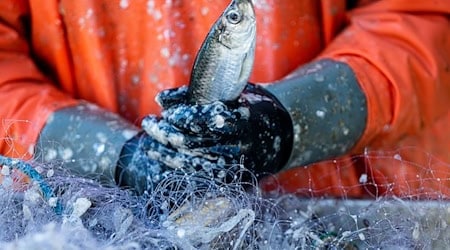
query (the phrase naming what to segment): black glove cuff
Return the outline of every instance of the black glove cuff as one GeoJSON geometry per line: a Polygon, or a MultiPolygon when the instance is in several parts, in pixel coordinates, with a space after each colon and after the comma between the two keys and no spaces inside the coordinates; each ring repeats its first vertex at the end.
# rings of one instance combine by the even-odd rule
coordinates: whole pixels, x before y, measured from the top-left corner
{"type": "Polygon", "coordinates": [[[143,132],[139,132],[139,133],[126,142],[123,147],[120,153],[119,158],[117,162],[117,166],[115,174],[115,179],[117,184],[121,186],[127,186],[131,183],[130,182],[123,178],[123,171],[128,168],[127,167],[131,165],[133,160],[133,156],[136,151],[139,150],[139,143],[141,136],[143,132]]]}
{"type": "Polygon", "coordinates": [[[149,148],[148,142],[149,144],[152,140],[146,135],[145,131],[141,131],[125,143],[120,153],[115,174],[116,183],[120,186],[126,187],[136,191],[137,194],[141,194],[153,188],[159,180],[151,179],[166,170],[163,164],[153,164],[154,162],[147,155],[147,151],[149,148]]]}
{"type": "Polygon", "coordinates": [[[248,84],[242,94],[240,101],[245,101],[250,109],[249,111],[250,115],[248,124],[251,124],[251,127],[246,127],[241,136],[251,139],[245,144],[246,139],[243,137],[243,148],[247,144],[252,145],[250,150],[244,149],[248,157],[244,156],[244,162],[246,167],[251,169],[253,173],[257,174],[262,173],[276,173],[286,164],[290,156],[292,150],[293,138],[293,131],[291,118],[288,112],[275,96],[262,87],[252,84],[248,84]],[[248,158],[252,162],[246,162],[245,158],[248,158]]]}

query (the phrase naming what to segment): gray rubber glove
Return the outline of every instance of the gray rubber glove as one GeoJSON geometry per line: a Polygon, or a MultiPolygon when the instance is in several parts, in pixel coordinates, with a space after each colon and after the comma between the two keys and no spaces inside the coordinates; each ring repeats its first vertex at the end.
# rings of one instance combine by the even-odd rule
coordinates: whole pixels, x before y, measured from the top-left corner
{"type": "Polygon", "coordinates": [[[323,59],[303,66],[280,81],[266,86],[266,90],[275,95],[289,113],[293,124],[294,134],[293,146],[290,158],[284,168],[296,167],[340,156],[349,152],[358,141],[366,127],[367,113],[367,106],[365,94],[362,90],[352,69],[345,63],[327,59],[323,59]]]}

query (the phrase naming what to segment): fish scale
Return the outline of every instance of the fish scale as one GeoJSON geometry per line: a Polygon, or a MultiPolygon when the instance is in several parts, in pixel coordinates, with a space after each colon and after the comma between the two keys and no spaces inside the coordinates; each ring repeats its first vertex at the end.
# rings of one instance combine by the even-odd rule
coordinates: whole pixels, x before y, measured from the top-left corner
{"type": "Polygon", "coordinates": [[[206,104],[218,101],[231,101],[237,99],[240,94],[245,87],[250,76],[253,65],[256,39],[256,22],[254,10],[252,3],[248,0],[233,0],[230,4],[212,26],[201,47],[196,57],[192,71],[188,92],[188,102],[198,104],[206,104]]]}

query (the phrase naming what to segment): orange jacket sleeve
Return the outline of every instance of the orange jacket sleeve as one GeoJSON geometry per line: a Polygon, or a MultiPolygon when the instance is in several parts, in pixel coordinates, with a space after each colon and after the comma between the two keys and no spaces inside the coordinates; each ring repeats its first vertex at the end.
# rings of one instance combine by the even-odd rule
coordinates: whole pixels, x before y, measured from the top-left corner
{"type": "Polygon", "coordinates": [[[361,152],[362,147],[369,145],[373,148],[381,148],[387,145],[393,145],[402,138],[419,133],[425,128],[431,126],[439,119],[448,115],[450,104],[450,20],[448,16],[450,12],[450,2],[446,0],[425,1],[388,0],[376,2],[354,10],[349,14],[350,24],[348,28],[333,41],[323,53],[322,57],[329,57],[347,62],[355,72],[360,83],[367,97],[369,114],[366,130],[355,151],[361,152]]]}
{"type": "Polygon", "coordinates": [[[29,11],[26,1],[16,1],[15,4],[11,4],[6,1],[0,1],[0,98],[1,102],[0,109],[0,154],[7,155],[13,157],[30,157],[33,152],[33,144],[36,140],[40,131],[50,114],[56,109],[76,103],[76,101],[60,92],[50,80],[45,78],[33,60],[27,39],[29,28],[27,22],[29,11]]]}
{"type": "Polygon", "coordinates": [[[403,197],[407,196],[450,197],[450,131],[450,2],[446,0],[422,1],[388,0],[376,2],[362,6],[349,13],[349,26],[331,42],[319,57],[344,61],[350,65],[366,95],[368,106],[368,119],[365,131],[353,152],[359,156],[345,156],[337,160],[322,162],[303,167],[291,169],[278,174],[276,179],[269,178],[262,186],[268,191],[280,186],[284,191],[313,196],[323,195],[360,197],[388,193],[403,197]],[[363,148],[369,149],[363,154],[363,148]]]}

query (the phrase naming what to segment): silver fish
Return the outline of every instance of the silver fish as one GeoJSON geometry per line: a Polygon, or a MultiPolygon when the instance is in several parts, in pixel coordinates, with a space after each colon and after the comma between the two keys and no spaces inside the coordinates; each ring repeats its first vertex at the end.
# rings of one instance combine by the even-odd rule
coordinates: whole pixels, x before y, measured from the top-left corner
{"type": "Polygon", "coordinates": [[[251,0],[233,0],[211,28],[200,49],[195,60],[191,75],[188,93],[188,99],[189,103],[206,104],[216,101],[231,101],[237,99],[245,87],[250,76],[253,65],[256,39],[256,21],[254,9],[251,0]]]}

